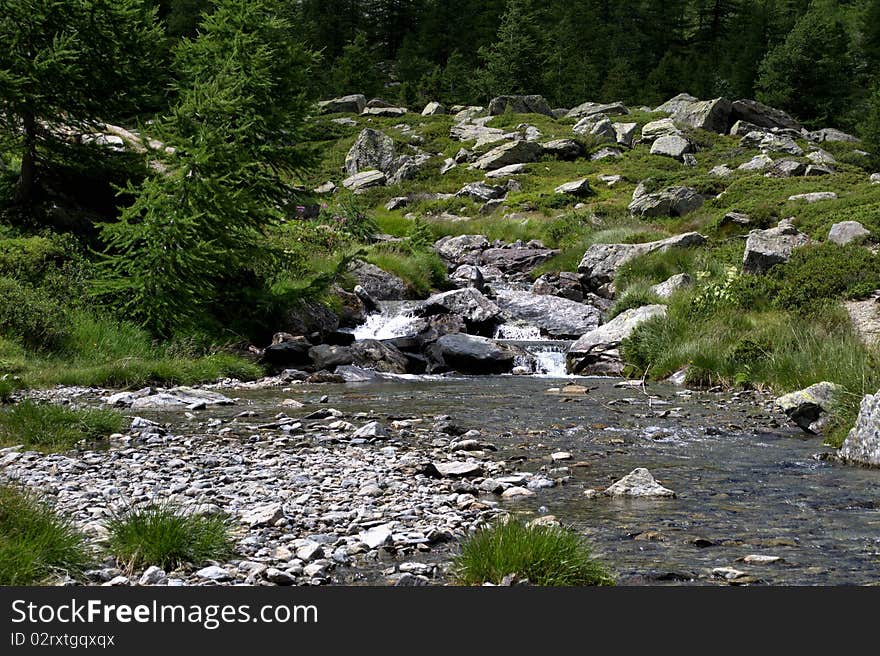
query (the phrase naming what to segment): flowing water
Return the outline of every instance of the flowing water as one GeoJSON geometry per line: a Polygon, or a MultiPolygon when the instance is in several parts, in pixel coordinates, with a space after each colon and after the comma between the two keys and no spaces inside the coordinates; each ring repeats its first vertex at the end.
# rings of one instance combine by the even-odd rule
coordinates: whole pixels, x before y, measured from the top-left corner
{"type": "MultiPolygon", "coordinates": [[[[858,584],[880,580],[880,471],[845,466],[817,457],[824,449],[819,438],[806,438],[798,430],[774,427],[772,417],[754,402],[720,394],[688,393],[667,385],[649,385],[647,390],[614,388],[615,379],[578,379],[590,392],[572,398],[547,392],[548,388],[572,381],[532,377],[496,376],[393,380],[344,385],[296,386],[282,396],[312,401],[327,393],[332,406],[347,413],[373,411],[387,420],[408,415],[449,415],[464,429],[478,428],[500,451],[495,455],[526,471],[569,465],[572,478],[567,484],[540,491],[533,497],[501,504],[531,515],[549,513],[586,534],[597,553],[617,571],[621,583],[712,582],[714,567],[734,567],[770,584],[858,584]],[[586,488],[601,489],[637,467],[646,467],[679,497],[674,499],[626,501],[584,497],[586,488]],[[784,562],[759,567],[737,561],[750,554],[780,556],[784,562]],[[549,454],[563,450],[572,453],[572,461],[553,464],[549,454]]],[[[277,408],[280,391],[242,392],[242,401],[256,407],[277,408]]]]}

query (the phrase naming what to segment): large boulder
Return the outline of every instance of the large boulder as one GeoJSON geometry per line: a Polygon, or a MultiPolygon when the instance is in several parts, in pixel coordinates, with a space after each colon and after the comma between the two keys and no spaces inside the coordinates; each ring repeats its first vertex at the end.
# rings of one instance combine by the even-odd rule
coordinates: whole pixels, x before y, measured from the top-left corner
{"type": "Polygon", "coordinates": [[[473,265],[478,263],[480,253],[489,247],[489,243],[485,235],[461,235],[454,237],[444,237],[434,243],[434,250],[454,269],[463,264],[473,265]]]}
{"type": "Polygon", "coordinates": [[[859,464],[880,467],[880,391],[877,395],[865,395],[861,401],[860,410],[855,427],[851,429],[839,453],[840,457],[847,461],[859,464]]]}
{"type": "Polygon", "coordinates": [[[510,133],[500,129],[487,127],[483,125],[469,122],[461,122],[453,125],[450,129],[450,138],[460,141],[474,141],[477,147],[502,141],[511,140],[515,138],[515,133],[510,133]]]}
{"type": "Polygon", "coordinates": [[[843,221],[832,225],[828,235],[828,241],[840,245],[847,245],[851,243],[860,243],[867,239],[871,234],[862,224],[856,221],[843,221]]]}
{"type": "Polygon", "coordinates": [[[360,260],[355,260],[349,267],[349,272],[373,300],[403,300],[406,295],[406,284],[402,279],[376,266],[360,260]]]}
{"type": "Polygon", "coordinates": [[[764,230],[753,230],[748,234],[743,261],[743,272],[749,274],[764,274],[774,266],[788,261],[794,249],[808,244],[810,240],[808,236],[800,232],[789,221],[783,221],[775,228],[764,230]]]}
{"type": "Polygon", "coordinates": [[[731,121],[732,104],[726,98],[717,98],[712,100],[694,102],[683,106],[672,115],[675,120],[691,127],[721,134],[727,134],[731,121]]]}
{"type": "Polygon", "coordinates": [[[641,138],[642,142],[650,142],[665,136],[681,135],[682,133],[672,118],[663,118],[647,123],[642,127],[641,138]]]}
{"type": "Polygon", "coordinates": [[[670,157],[681,161],[685,154],[692,153],[694,149],[692,143],[682,135],[678,134],[672,134],[659,137],[653,142],[650,150],[650,154],[670,157]]]}
{"type": "Polygon", "coordinates": [[[387,181],[387,177],[385,173],[379,170],[366,170],[355,174],[343,180],[343,186],[352,191],[357,192],[379,186],[384,186],[387,181]]]}
{"type": "Polygon", "coordinates": [[[495,147],[478,158],[471,167],[478,169],[489,171],[513,164],[536,162],[543,153],[543,148],[539,143],[522,140],[518,140],[495,147]]]}
{"type": "Polygon", "coordinates": [[[657,241],[637,244],[593,244],[585,253],[578,267],[578,271],[587,287],[604,296],[612,296],[610,286],[618,270],[626,263],[637,257],[658,251],[662,251],[672,248],[699,246],[706,242],[706,238],[698,233],[690,232],[657,241]]]}
{"type": "Polygon", "coordinates": [[[350,365],[353,363],[353,356],[349,347],[324,344],[320,344],[309,349],[309,356],[312,362],[318,370],[323,370],[334,371],[337,366],[350,365]]]}
{"type": "Polygon", "coordinates": [[[796,156],[801,156],[804,152],[791,136],[783,134],[779,134],[760,131],[753,131],[747,133],[740,141],[740,145],[745,148],[751,148],[758,149],[764,152],[781,152],[796,156]]]}
{"type": "Polygon", "coordinates": [[[455,195],[458,197],[468,198],[474,201],[484,203],[491,200],[500,199],[506,196],[507,192],[507,188],[503,186],[495,186],[489,185],[483,182],[473,182],[467,184],[458,191],[455,195]]]}
{"type": "Polygon", "coordinates": [[[446,110],[445,106],[438,102],[432,101],[427,104],[420,115],[427,116],[444,115],[446,114],[446,110]]]}
{"type": "Polygon", "coordinates": [[[541,95],[506,95],[497,97],[492,99],[489,105],[489,115],[494,116],[501,115],[507,112],[518,114],[541,114],[552,117],[553,113],[546,100],[541,95]]]}
{"type": "Polygon", "coordinates": [[[345,170],[349,177],[362,171],[369,170],[377,170],[387,173],[391,172],[396,156],[396,150],[393,140],[382,132],[368,127],[362,131],[348,152],[345,159],[345,170]]]}
{"type": "Polygon", "coordinates": [[[588,196],[594,194],[588,180],[585,178],[578,180],[565,183],[555,188],[555,193],[560,194],[582,197],[588,196]]]}
{"type": "Polygon", "coordinates": [[[288,310],[281,328],[284,332],[294,335],[309,335],[313,333],[324,335],[337,331],[340,325],[338,315],[331,310],[325,305],[317,301],[299,301],[288,310]]]}
{"type": "Polygon", "coordinates": [[[304,366],[310,364],[311,360],[309,352],[312,347],[311,343],[303,337],[297,337],[290,340],[281,341],[273,344],[265,348],[262,357],[263,361],[270,365],[282,367],[291,367],[304,366]]]}
{"type": "Polygon", "coordinates": [[[683,216],[701,207],[705,200],[694,188],[683,186],[673,186],[654,193],[643,193],[634,197],[628,208],[633,216],[649,217],[672,216],[683,216]]]}
{"type": "Polygon", "coordinates": [[[823,432],[830,420],[830,412],[843,391],[840,386],[830,382],[820,382],[801,390],[784,395],[776,399],[775,404],[782,411],[797,425],[806,432],[815,434],[823,432]]]}
{"type": "Polygon", "coordinates": [[[508,373],[513,369],[516,356],[516,351],[497,344],[490,339],[461,333],[455,333],[442,336],[436,342],[435,349],[447,366],[466,374],[495,374],[508,373]]]}
{"type": "Polygon", "coordinates": [[[570,348],[566,357],[568,372],[575,374],[596,374],[621,375],[623,368],[623,364],[620,357],[619,348],[622,341],[630,336],[639,325],[653,318],[666,315],[667,309],[665,305],[648,305],[625,311],[607,323],[583,335],[570,348]]]}
{"type": "Polygon", "coordinates": [[[366,107],[361,113],[362,116],[372,116],[388,118],[400,118],[406,115],[408,112],[407,108],[401,107],[366,107]]]}
{"type": "Polygon", "coordinates": [[[609,142],[616,142],[617,136],[614,125],[608,117],[604,115],[597,115],[583,118],[573,126],[572,131],[577,134],[594,136],[609,142]]]}
{"type": "Polygon", "coordinates": [[[461,317],[472,332],[489,332],[494,324],[500,319],[501,311],[499,307],[475,288],[465,288],[441,293],[431,296],[416,308],[416,313],[422,316],[431,316],[441,314],[451,314],[461,317]]]}
{"type": "Polygon", "coordinates": [[[600,114],[609,115],[625,115],[630,113],[628,108],[620,102],[609,103],[605,104],[590,102],[586,102],[568,111],[566,118],[580,119],[595,116],[600,114]]]}
{"type": "Polygon", "coordinates": [[[638,123],[626,122],[613,122],[613,128],[615,132],[615,139],[618,144],[628,147],[632,147],[638,127],[638,123]]]}
{"type": "Polygon", "coordinates": [[[366,97],[362,94],[354,94],[318,102],[319,109],[321,114],[344,113],[349,113],[360,114],[366,106],[367,102],[366,97]]]}
{"type": "Polygon", "coordinates": [[[801,131],[801,124],[783,111],[768,106],[754,100],[742,99],[733,102],[731,108],[734,120],[742,120],[764,128],[785,128],[801,131]]]}
{"type": "Polygon", "coordinates": [[[531,288],[533,294],[556,296],[580,303],[584,302],[585,296],[584,291],[579,274],[572,272],[561,272],[559,273],[550,273],[544,274],[535,280],[531,288]]]}
{"type": "Polygon", "coordinates": [[[674,114],[679,113],[691,105],[700,101],[695,97],[686,93],[681,93],[672,98],[654,109],[655,112],[664,112],[670,114],[674,114]]]}
{"type": "Polygon", "coordinates": [[[541,144],[545,154],[549,155],[561,160],[574,160],[585,155],[585,147],[580,143],[572,139],[557,139],[541,144]]]}
{"type": "Polygon", "coordinates": [[[508,319],[534,326],[540,329],[542,335],[554,339],[576,339],[597,327],[601,320],[601,312],[593,306],[554,296],[543,295],[522,291],[498,291],[497,304],[508,319]]]}
{"type": "Polygon", "coordinates": [[[499,269],[509,276],[517,274],[526,274],[556,255],[560,251],[552,249],[539,247],[531,247],[527,245],[522,247],[488,248],[480,253],[479,264],[499,269]]]}
{"type": "Polygon", "coordinates": [[[366,369],[373,369],[381,372],[401,374],[408,373],[409,360],[399,349],[389,342],[369,339],[357,341],[351,345],[350,350],[353,362],[356,366],[366,369]]]}

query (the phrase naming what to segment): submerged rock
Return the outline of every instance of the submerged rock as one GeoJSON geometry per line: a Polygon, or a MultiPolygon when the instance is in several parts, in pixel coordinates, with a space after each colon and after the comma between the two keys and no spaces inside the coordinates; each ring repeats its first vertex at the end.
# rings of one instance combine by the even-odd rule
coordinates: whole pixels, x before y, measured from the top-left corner
{"type": "Polygon", "coordinates": [[[637,468],[627,475],[607,488],[604,492],[607,496],[646,498],[674,498],[676,493],[658,483],[647,468],[637,468]]]}
{"type": "Polygon", "coordinates": [[[821,382],[804,389],[784,395],[776,399],[775,404],[797,425],[806,432],[813,433],[820,433],[826,428],[830,418],[829,413],[835,401],[843,390],[840,386],[829,382],[821,382]]]}

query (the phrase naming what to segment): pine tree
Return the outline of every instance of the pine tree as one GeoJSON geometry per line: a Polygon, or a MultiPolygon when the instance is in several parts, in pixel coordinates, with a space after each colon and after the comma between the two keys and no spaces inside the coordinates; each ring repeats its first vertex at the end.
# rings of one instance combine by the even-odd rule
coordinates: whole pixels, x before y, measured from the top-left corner
{"type": "Polygon", "coordinates": [[[310,105],[302,92],[313,56],[295,43],[290,24],[277,16],[271,0],[219,0],[215,9],[200,26],[198,38],[180,43],[175,53],[178,100],[168,116],[157,123],[156,135],[177,150],[166,162],[166,170],[147,180],[139,189],[129,189],[136,199],[116,223],[104,224],[101,232],[110,254],[105,263],[107,277],[101,289],[123,298],[127,310],[157,334],[168,335],[180,327],[196,325],[217,308],[224,282],[240,273],[260,274],[269,270],[277,254],[263,245],[263,231],[283,216],[285,206],[291,201],[286,178],[305,162],[296,144],[310,105]]]}
{"type": "Polygon", "coordinates": [[[140,0],[0,0],[0,113],[0,128],[6,140],[12,141],[21,156],[21,170],[16,192],[16,201],[25,206],[32,202],[46,145],[65,148],[70,130],[86,131],[99,123],[136,110],[140,101],[152,92],[154,73],[162,68],[160,51],[163,35],[155,19],[155,13],[140,0]]]}
{"type": "Polygon", "coordinates": [[[541,37],[531,5],[530,0],[508,0],[495,41],[490,47],[481,49],[479,54],[485,63],[482,78],[485,91],[488,96],[511,94],[534,94],[541,93],[542,49],[541,37]]]}

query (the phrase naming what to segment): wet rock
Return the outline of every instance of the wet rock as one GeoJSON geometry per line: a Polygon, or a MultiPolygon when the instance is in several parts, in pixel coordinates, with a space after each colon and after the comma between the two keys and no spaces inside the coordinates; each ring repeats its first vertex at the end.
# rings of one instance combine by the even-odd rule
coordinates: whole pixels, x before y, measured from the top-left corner
{"type": "Polygon", "coordinates": [[[449,366],[462,373],[469,374],[492,374],[509,373],[514,367],[516,355],[516,351],[501,346],[489,339],[477,336],[460,333],[453,333],[437,339],[436,346],[443,361],[449,366]]]}
{"type": "Polygon", "coordinates": [[[646,321],[666,314],[666,305],[649,305],[628,310],[620,314],[609,322],[582,336],[572,345],[567,354],[567,368],[570,373],[579,374],[605,374],[618,375],[622,372],[623,364],[620,358],[619,347],[622,340],[628,338],[637,327],[646,321]]]}
{"type": "Polygon", "coordinates": [[[529,324],[538,327],[544,336],[557,339],[575,339],[597,327],[601,319],[601,311],[595,307],[563,298],[536,294],[530,292],[498,291],[497,304],[508,319],[529,324]]]}
{"type": "Polygon", "coordinates": [[[501,494],[502,498],[510,499],[513,498],[530,497],[535,495],[535,492],[527,488],[517,486],[513,486],[508,488],[501,494]]]}
{"type": "Polygon", "coordinates": [[[713,576],[724,579],[728,581],[732,581],[737,579],[741,579],[749,575],[745,572],[741,571],[731,567],[717,567],[712,570],[713,576]]]}
{"type": "Polygon", "coordinates": [[[463,264],[478,264],[480,253],[489,247],[489,243],[485,235],[462,235],[455,237],[445,237],[435,242],[434,249],[441,257],[455,268],[463,264]]]}
{"type": "Polygon", "coordinates": [[[303,301],[292,304],[285,314],[283,326],[283,330],[294,335],[310,335],[313,333],[326,334],[339,330],[339,317],[325,305],[317,301],[303,301]]]}
{"type": "Polygon", "coordinates": [[[493,98],[490,102],[488,110],[491,116],[495,116],[502,115],[508,112],[516,114],[540,114],[552,117],[552,111],[547,102],[541,95],[506,95],[493,98]]]}
{"type": "Polygon", "coordinates": [[[628,209],[633,216],[649,217],[664,216],[683,216],[701,207],[705,199],[693,188],[682,186],[672,186],[658,192],[646,193],[634,198],[628,206],[628,209]]]}
{"type": "Polygon", "coordinates": [[[851,429],[839,453],[842,459],[849,462],[877,467],[880,466],[880,393],[873,395],[867,395],[863,397],[855,427],[851,429]]]}
{"type": "Polygon", "coordinates": [[[513,164],[536,162],[543,153],[543,148],[535,142],[523,141],[515,141],[497,146],[481,156],[473,163],[473,168],[489,171],[494,170],[513,164]]]}
{"type": "Polygon", "coordinates": [[[646,468],[637,468],[627,475],[607,488],[603,493],[609,496],[622,497],[653,498],[668,498],[676,496],[675,492],[660,485],[646,468]]]}
{"type": "Polygon", "coordinates": [[[478,264],[499,269],[506,273],[510,278],[518,274],[523,274],[520,279],[527,278],[526,274],[556,255],[559,251],[547,248],[522,246],[518,247],[491,248],[481,251],[478,264]]]}
{"type": "Polygon", "coordinates": [[[381,372],[399,374],[408,373],[409,360],[400,350],[390,343],[382,341],[369,339],[356,341],[350,348],[353,364],[366,369],[374,369],[381,372]]]}
{"type": "Polygon", "coordinates": [[[570,272],[561,272],[558,274],[544,274],[535,280],[531,288],[532,294],[537,294],[561,297],[579,303],[583,302],[585,297],[583,288],[579,277],[576,273],[570,272]]]}
{"type": "Polygon", "coordinates": [[[788,261],[794,249],[809,244],[809,236],[799,232],[791,223],[783,221],[778,227],[766,230],[753,230],[749,234],[746,244],[743,262],[743,272],[749,274],[764,274],[776,265],[788,261]]]}
{"type": "Polygon", "coordinates": [[[845,221],[833,224],[829,232],[828,241],[840,245],[847,245],[853,243],[860,243],[866,240],[872,234],[862,224],[856,221],[845,221]]]}
{"type": "Polygon", "coordinates": [[[613,292],[609,287],[620,267],[635,258],[646,254],[673,248],[679,248],[703,245],[707,239],[698,233],[689,232],[666,239],[638,244],[594,244],[585,253],[578,267],[578,273],[582,276],[587,287],[604,296],[613,297],[613,292]]]}
{"type": "Polygon", "coordinates": [[[763,565],[775,564],[778,563],[783,562],[783,558],[778,556],[762,554],[751,554],[742,558],[742,562],[745,562],[746,564],[763,565]]]}
{"type": "Polygon", "coordinates": [[[496,323],[500,316],[501,312],[500,308],[476,289],[469,288],[440,293],[430,297],[417,308],[417,313],[423,316],[430,316],[438,314],[451,314],[459,316],[469,325],[477,329],[482,326],[496,323]]]}
{"type": "Polygon", "coordinates": [[[353,362],[353,357],[350,349],[342,346],[333,346],[325,344],[321,344],[310,349],[309,354],[311,360],[318,369],[325,369],[329,371],[334,371],[338,365],[351,365],[353,362]]]}
{"type": "Polygon", "coordinates": [[[366,106],[367,100],[363,94],[353,94],[336,98],[330,100],[320,101],[318,104],[321,114],[344,113],[351,113],[360,114],[366,106]]]}
{"type": "Polygon", "coordinates": [[[801,390],[784,395],[776,399],[775,404],[782,411],[797,425],[808,433],[821,433],[827,426],[830,419],[830,412],[843,390],[840,386],[830,382],[820,382],[801,390]]]}

